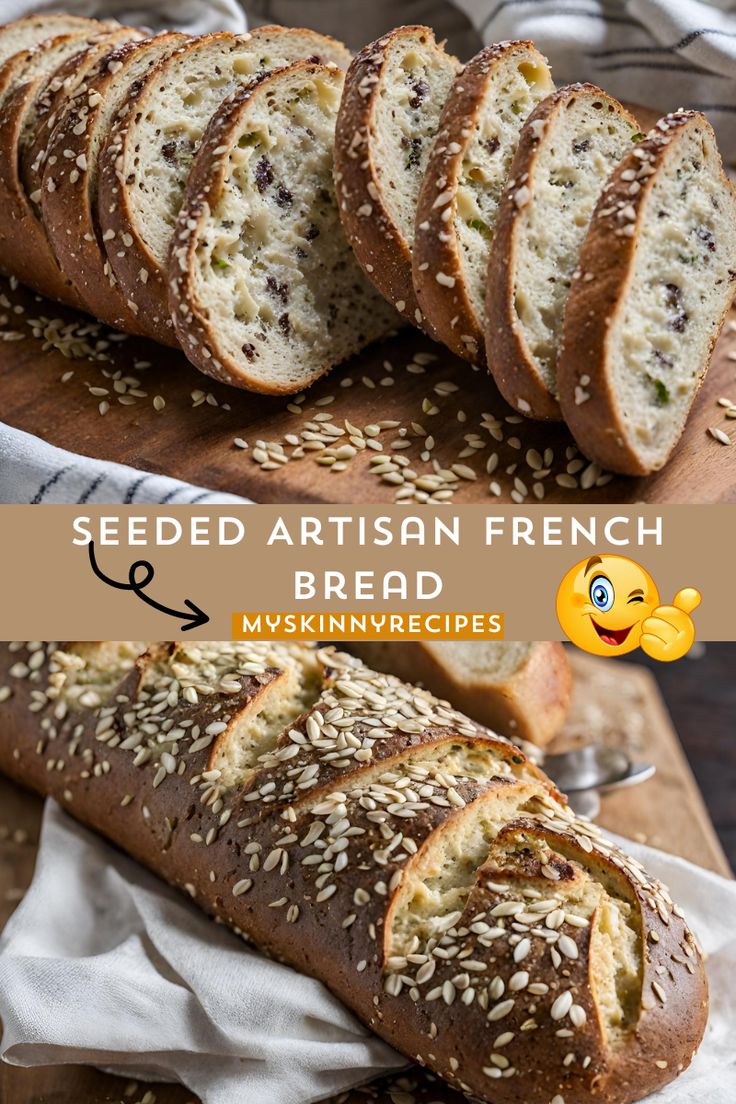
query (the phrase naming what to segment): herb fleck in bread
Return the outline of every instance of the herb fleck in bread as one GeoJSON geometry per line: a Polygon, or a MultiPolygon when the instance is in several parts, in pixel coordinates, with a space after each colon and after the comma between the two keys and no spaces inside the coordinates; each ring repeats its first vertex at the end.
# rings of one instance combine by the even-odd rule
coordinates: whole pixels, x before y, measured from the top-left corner
{"type": "Polygon", "coordinates": [[[342,225],[362,267],[376,287],[397,310],[417,326],[423,323],[412,280],[412,254],[416,210],[422,181],[439,123],[442,108],[460,64],[437,43],[431,30],[422,26],[400,27],[359,51],[348,71],[336,132],[335,175],[342,225]]]}
{"type": "Polygon", "coordinates": [[[584,453],[615,472],[643,476],[661,468],[674,449],[707,368],[713,346],[736,289],[736,192],[724,174],[711,126],[700,112],[679,111],[662,119],[619,166],[598,203],[583,247],[579,269],[568,300],[559,370],[560,398],[565,419],[584,453]]]}
{"type": "Polygon", "coordinates": [[[524,121],[539,101],[555,89],[547,63],[531,42],[504,42],[486,47],[467,63],[453,84],[442,112],[437,138],[429,158],[418,201],[413,251],[413,284],[428,331],[457,355],[481,365],[485,360],[484,317],[489,246],[495,231],[498,207],[524,121]]]}
{"type": "Polygon", "coordinates": [[[559,89],[540,104],[525,123],[499,213],[497,229],[490,251],[486,305],[486,349],[488,365],[503,395],[512,406],[528,417],[561,420],[557,395],[556,364],[566,301],[590,216],[610,174],[631,145],[638,129],[637,120],[614,99],[592,85],[572,85],[559,89]]]}
{"type": "Polygon", "coordinates": [[[334,126],[344,75],[338,68],[302,62],[263,76],[234,94],[213,118],[195,160],[175,234],[170,261],[171,311],[178,338],[187,355],[201,370],[222,381],[268,394],[295,393],[396,325],[397,316],[365,280],[342,233],[334,194],[333,173],[334,126]]]}
{"type": "Polygon", "coordinates": [[[220,34],[191,39],[183,48],[159,64],[136,93],[134,103],[123,119],[116,121],[100,160],[99,218],[111,268],[126,298],[136,307],[136,317],[154,339],[171,342],[166,269],[170,244],[194,156],[210,118],[225,98],[255,75],[305,57],[346,66],[350,56],[344,46],[333,39],[305,30],[265,26],[243,36],[220,34]]]}
{"type": "Polygon", "coordinates": [[[702,1037],[708,1003],[705,976],[697,943],[665,888],[603,837],[596,827],[575,817],[544,775],[515,748],[426,693],[332,650],[265,643],[181,643],[153,645],[135,662],[133,643],[2,647],[0,653],[0,770],[60,801],[70,813],[105,835],[267,952],[322,981],[378,1034],[464,1092],[492,1104],[549,1104],[557,1097],[569,1104],[588,1104],[593,1096],[612,1104],[630,1104],[665,1085],[687,1066],[702,1037]]]}
{"type": "MultiPolygon", "coordinates": [[[[74,97],[59,113],[42,162],[41,204],[46,231],[62,269],[71,279],[90,313],[107,324],[132,333],[146,333],[136,314],[136,305],[121,292],[110,266],[97,213],[98,177],[98,159],[114,120],[127,111],[139,85],[154,66],[187,41],[187,37],[172,31],[141,42],[128,42],[97,63],[74,97]]],[[[173,333],[165,334],[174,345],[173,333]]]]}

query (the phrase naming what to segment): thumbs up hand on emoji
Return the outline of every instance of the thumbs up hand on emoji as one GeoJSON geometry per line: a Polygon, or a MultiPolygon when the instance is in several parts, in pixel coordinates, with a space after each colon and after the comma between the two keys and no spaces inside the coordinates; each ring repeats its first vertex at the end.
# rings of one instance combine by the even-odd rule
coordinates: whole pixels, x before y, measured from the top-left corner
{"type": "Polygon", "coordinates": [[[681,658],[690,650],[695,638],[695,627],[690,614],[701,602],[701,594],[695,588],[685,588],[676,593],[672,606],[660,606],[652,610],[651,614],[642,623],[640,646],[645,653],[656,660],[666,662],[681,658]]]}

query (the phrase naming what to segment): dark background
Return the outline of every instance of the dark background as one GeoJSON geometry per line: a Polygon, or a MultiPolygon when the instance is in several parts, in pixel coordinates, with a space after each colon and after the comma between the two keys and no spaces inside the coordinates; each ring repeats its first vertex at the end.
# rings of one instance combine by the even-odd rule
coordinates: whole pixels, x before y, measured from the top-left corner
{"type": "MultiPolygon", "coordinates": [[[[655,676],[707,805],[715,827],[732,868],[736,871],[736,642],[696,644],[689,656],[671,663],[662,663],[651,660],[640,651],[635,654],[637,664],[645,665],[655,676]]],[[[672,809],[673,818],[678,816],[678,809],[672,809]]]]}

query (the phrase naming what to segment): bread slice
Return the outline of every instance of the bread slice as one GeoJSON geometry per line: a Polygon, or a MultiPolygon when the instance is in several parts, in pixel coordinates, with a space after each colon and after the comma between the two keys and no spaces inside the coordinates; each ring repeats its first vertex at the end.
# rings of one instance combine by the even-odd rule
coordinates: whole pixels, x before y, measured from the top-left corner
{"type": "Polygon", "coordinates": [[[373,642],[350,643],[349,648],[370,666],[412,682],[420,682],[436,695],[450,700],[475,720],[514,741],[525,740],[543,747],[558,733],[567,715],[570,701],[572,680],[565,649],[557,642],[418,642],[373,642]]]}
{"type": "MultiPolygon", "coordinates": [[[[10,23],[0,26],[0,67],[16,54],[31,50],[47,39],[64,34],[87,33],[100,28],[100,21],[78,16],[59,14],[36,14],[24,17],[10,23]]],[[[104,21],[110,26],[114,25],[114,20],[104,21]]]]}
{"type": "Polygon", "coordinates": [[[44,78],[30,99],[27,107],[18,155],[21,180],[36,212],[40,216],[40,204],[43,168],[51,135],[60,115],[86,85],[91,73],[96,69],[101,59],[107,59],[116,48],[125,43],[142,40],[145,36],[143,32],[132,27],[120,26],[116,31],[105,33],[98,41],[68,58],[55,70],[44,78]]]}
{"type": "Polygon", "coordinates": [[[639,129],[636,119],[613,98],[592,85],[575,84],[562,88],[542,101],[525,123],[500,208],[496,232],[490,252],[486,305],[486,349],[488,364],[503,395],[514,408],[532,418],[561,420],[557,396],[556,363],[566,300],[590,216],[612,170],[630,148],[639,129]]]}
{"type": "Polygon", "coordinates": [[[436,43],[432,30],[423,26],[398,27],[359,52],[348,71],[336,132],[336,182],[342,225],[360,263],[373,284],[394,307],[415,325],[422,325],[422,316],[412,283],[412,255],[416,211],[421,185],[439,124],[441,111],[461,64],[436,43]]]}
{"type": "Polygon", "coordinates": [[[736,290],[736,191],[724,173],[713,132],[706,118],[698,112],[679,111],[662,119],[617,168],[598,204],[583,246],[578,277],[573,283],[567,307],[559,369],[560,398],[565,419],[584,454],[614,472],[643,476],[661,468],[675,447],[710,360],[710,354],[736,290]]]}
{"type": "Polygon", "coordinates": [[[484,324],[486,284],[489,250],[495,229],[498,207],[524,121],[537,104],[555,89],[547,62],[530,41],[491,44],[470,60],[454,82],[441,114],[438,136],[431,153],[418,199],[413,254],[413,284],[428,331],[457,355],[479,364],[485,364],[484,324]]]}
{"type": "Polygon", "coordinates": [[[70,58],[76,58],[88,48],[104,43],[110,34],[110,28],[99,23],[93,33],[60,35],[23,54],[14,55],[2,68],[0,80],[6,89],[0,107],[0,249],[5,267],[22,282],[45,295],[76,307],[82,307],[82,302],[66,275],[62,273],[23,185],[20,172],[20,152],[26,139],[32,134],[37,98],[48,77],[70,58]]]}
{"type": "Polygon", "coordinates": [[[334,126],[345,74],[336,67],[300,62],[257,78],[226,101],[212,121],[196,157],[174,237],[170,262],[171,310],[178,338],[189,359],[208,375],[240,387],[271,394],[295,393],[396,325],[397,315],[364,278],[341,229],[333,185],[334,126]]]}
{"type": "Polygon", "coordinates": [[[340,42],[312,31],[265,26],[243,36],[221,34],[198,37],[158,65],[136,94],[134,108],[115,124],[100,160],[99,217],[111,268],[125,296],[135,307],[138,320],[156,340],[171,341],[171,321],[168,310],[168,292],[165,272],[171,239],[194,155],[209,120],[224,99],[253,76],[304,57],[346,66],[350,55],[340,42]]]}
{"type": "MultiPolygon", "coordinates": [[[[126,43],[94,66],[75,96],[60,113],[47,146],[42,164],[41,203],[46,232],[62,269],[71,279],[89,312],[108,325],[135,334],[146,332],[137,319],[135,305],[121,292],[110,267],[97,214],[98,158],[114,121],[127,111],[138,87],[153,67],[187,42],[187,36],[174,32],[168,32],[143,41],[126,43]]],[[[172,345],[176,341],[169,330],[172,345]]]]}

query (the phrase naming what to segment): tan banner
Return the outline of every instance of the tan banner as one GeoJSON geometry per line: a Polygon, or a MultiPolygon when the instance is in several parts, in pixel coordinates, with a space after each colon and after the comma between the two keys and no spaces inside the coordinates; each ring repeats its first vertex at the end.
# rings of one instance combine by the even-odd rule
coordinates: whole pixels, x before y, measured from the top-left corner
{"type": "MultiPolygon", "coordinates": [[[[238,507],[143,507],[7,506],[2,508],[3,572],[0,618],[2,639],[176,638],[183,633],[200,638],[291,635],[289,616],[313,639],[419,636],[467,639],[504,635],[508,639],[563,639],[554,601],[561,579],[580,561],[584,599],[603,609],[608,597],[597,557],[609,553],[638,562],[657,593],[657,604],[688,604],[700,640],[725,640],[734,638],[733,508],[686,506],[626,508],[460,508],[312,507],[264,506],[238,507]],[[699,607],[675,595],[695,590],[703,597],[699,607]],[[401,613],[403,621],[370,621],[378,614],[401,613]]],[[[619,599],[635,611],[645,588],[629,583],[626,597],[618,583],[619,599]]]]}

